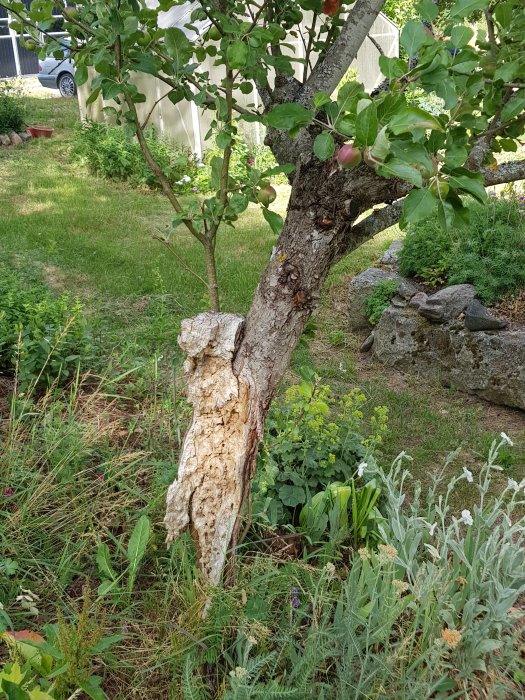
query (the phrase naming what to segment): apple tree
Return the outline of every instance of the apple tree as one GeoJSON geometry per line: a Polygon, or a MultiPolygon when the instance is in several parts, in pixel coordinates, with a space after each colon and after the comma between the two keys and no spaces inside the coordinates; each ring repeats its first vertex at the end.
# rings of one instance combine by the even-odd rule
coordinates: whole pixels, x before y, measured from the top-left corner
{"type": "MultiPolygon", "coordinates": [[[[175,211],[174,227],[183,226],[204,246],[211,311],[183,322],[179,343],[187,355],[188,395],[193,407],[193,418],[182,448],[178,477],[168,491],[166,519],[168,542],[189,526],[198,549],[201,570],[212,583],[220,582],[227,553],[235,548],[267,410],[306,323],[318,303],[321,288],[333,264],[394,222],[415,223],[433,215],[446,227],[468,216],[468,199],[485,202],[487,186],[525,179],[525,159],[517,158],[525,125],[525,7],[522,0],[448,0],[444,4],[423,0],[416,5],[417,17],[408,21],[400,35],[405,58],[378,57],[385,82],[370,95],[357,80],[340,84],[386,0],[204,0],[194,3],[186,28],[159,28],[159,14],[184,3],[176,0],[83,0],[64,10],[79,83],[88,82],[92,101],[100,95],[114,104],[106,110],[137,137],[146,159],[175,211]],[[137,106],[146,99],[134,82],[141,72],[155,77],[167,87],[164,98],[176,104],[187,99],[213,114],[211,136],[223,154],[212,161],[213,197],[178,200],[151,154],[144,137],[147,119],[140,120],[137,106]],[[219,312],[219,287],[214,254],[217,236],[228,236],[227,225],[233,225],[251,202],[260,202],[265,219],[279,237],[256,290],[246,318],[219,312]],[[247,181],[237,181],[230,172],[230,160],[241,122],[258,121],[267,128],[266,142],[280,165],[263,173],[252,168],[247,181]],[[292,189],[285,220],[270,208],[275,194],[269,179],[278,172],[286,172],[292,189]],[[439,97],[440,110],[432,114],[418,107],[413,98],[414,89],[439,97]],[[239,104],[238,94],[250,94],[255,83],[263,106],[260,110],[239,104]],[[299,36],[305,47],[304,58],[295,56],[286,39],[299,36]],[[213,57],[217,71],[212,74],[201,66],[205,57],[213,57]],[[505,151],[512,154],[511,160],[499,157],[505,151]]],[[[46,35],[56,0],[33,0],[28,10],[23,2],[0,0],[43,53],[47,44],[60,55],[62,44],[46,35]]]]}

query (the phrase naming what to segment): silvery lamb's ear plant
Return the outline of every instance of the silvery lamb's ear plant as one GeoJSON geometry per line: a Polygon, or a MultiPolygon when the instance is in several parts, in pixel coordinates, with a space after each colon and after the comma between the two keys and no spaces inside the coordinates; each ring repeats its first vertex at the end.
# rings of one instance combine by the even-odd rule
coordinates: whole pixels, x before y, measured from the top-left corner
{"type": "Polygon", "coordinates": [[[388,526],[383,529],[383,537],[394,545],[397,551],[396,562],[402,570],[414,597],[414,605],[421,606],[425,601],[427,635],[442,639],[453,648],[457,648],[454,659],[465,685],[475,672],[487,673],[487,655],[497,653],[500,670],[508,661],[509,667],[516,661],[516,603],[525,590],[525,519],[523,515],[525,479],[520,485],[511,478],[501,493],[493,483],[495,473],[501,473],[502,469],[498,464],[498,453],[505,444],[513,444],[503,432],[500,440],[493,442],[487,459],[476,480],[466,467],[450,480],[444,494],[439,496],[445,474],[460,452],[450,455],[443,469],[434,479],[425,499],[421,498],[421,489],[417,484],[413,500],[407,503],[404,487],[411,474],[403,467],[404,453],[397,458],[390,473],[379,472],[386,492],[386,503],[383,508],[388,526]],[[469,497],[460,513],[451,506],[453,492],[461,481],[466,481],[468,488],[461,491],[469,497]]]}

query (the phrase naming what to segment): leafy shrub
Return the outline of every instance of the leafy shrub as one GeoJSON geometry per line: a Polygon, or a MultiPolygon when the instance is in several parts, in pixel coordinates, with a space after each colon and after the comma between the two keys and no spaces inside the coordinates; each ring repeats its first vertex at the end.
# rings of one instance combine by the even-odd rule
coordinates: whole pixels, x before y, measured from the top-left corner
{"type": "Polygon", "coordinates": [[[383,312],[390,304],[392,297],[396,294],[399,284],[395,279],[388,279],[382,281],[375,287],[373,291],[365,300],[364,309],[365,307],[365,314],[372,325],[376,325],[380,318],[383,312]]]}
{"type": "Polygon", "coordinates": [[[6,133],[10,131],[19,132],[23,130],[24,124],[24,114],[23,105],[21,100],[14,89],[11,84],[7,83],[2,84],[0,81],[0,133],[6,133]]]}
{"type": "Polygon", "coordinates": [[[58,298],[53,297],[47,289],[40,284],[24,285],[13,271],[2,267],[0,277],[0,371],[16,373],[20,389],[26,389],[29,385],[48,386],[56,380],[64,381],[78,365],[81,359],[90,353],[90,339],[81,303],[65,294],[58,298]]]}
{"type": "MultiPolygon", "coordinates": [[[[90,121],[84,121],[76,127],[72,152],[72,157],[85,163],[92,173],[104,178],[125,181],[134,186],[158,187],[158,181],[146,164],[138,143],[121,127],[90,121]]],[[[150,151],[177,194],[196,192],[205,193],[211,191],[211,161],[215,156],[222,157],[223,151],[214,146],[206,151],[201,163],[190,150],[158,137],[155,130],[147,132],[146,138],[150,151]]],[[[251,146],[240,135],[236,140],[232,156],[231,177],[243,183],[248,180],[251,169],[255,168],[264,171],[277,165],[269,148],[265,146],[251,146]]],[[[287,183],[286,177],[281,174],[273,178],[276,183],[287,183]]]]}
{"type": "Polygon", "coordinates": [[[505,295],[513,293],[525,286],[525,219],[517,202],[505,199],[495,199],[484,205],[476,204],[471,206],[469,223],[455,228],[447,233],[443,231],[436,220],[429,219],[414,227],[409,231],[399,255],[400,270],[403,275],[418,276],[432,284],[445,281],[449,284],[470,283],[474,285],[480,298],[487,303],[493,302],[505,295]]]}
{"type": "Polygon", "coordinates": [[[372,433],[366,438],[359,433],[363,423],[363,408],[367,400],[360,390],[354,389],[341,398],[335,398],[329,386],[321,385],[316,378],[306,378],[303,382],[288,389],[282,402],[275,403],[267,419],[264,437],[259,454],[257,475],[253,483],[253,512],[256,520],[267,525],[298,525],[299,512],[314,496],[335,482],[344,483],[362,475],[374,462],[374,452],[383,440],[387,423],[387,408],[375,407],[371,420],[372,433]]]}

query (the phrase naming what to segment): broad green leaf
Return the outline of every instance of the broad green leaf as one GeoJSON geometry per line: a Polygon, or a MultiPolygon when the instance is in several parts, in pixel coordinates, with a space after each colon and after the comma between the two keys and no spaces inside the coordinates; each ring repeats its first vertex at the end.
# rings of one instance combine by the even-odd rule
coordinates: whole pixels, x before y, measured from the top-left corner
{"type": "Polygon", "coordinates": [[[377,159],[383,161],[387,157],[390,150],[390,141],[387,135],[387,128],[385,125],[379,132],[372,146],[371,151],[372,155],[377,159]]]}
{"type": "Polygon", "coordinates": [[[232,137],[229,132],[225,130],[221,130],[217,135],[215,140],[217,145],[219,149],[223,150],[232,143],[232,137]]]}
{"type": "Polygon", "coordinates": [[[437,203],[436,199],[428,189],[418,189],[410,192],[405,199],[403,207],[403,220],[408,223],[416,223],[425,219],[434,213],[437,203]]]}
{"type": "Polygon", "coordinates": [[[76,83],[80,86],[86,83],[88,79],[88,74],[87,67],[83,64],[77,62],[75,65],[75,79],[76,83]]]}
{"type": "Polygon", "coordinates": [[[89,105],[95,102],[99,96],[99,95],[101,91],[101,87],[98,87],[94,90],[93,90],[89,96],[86,101],[86,105],[89,105]]]}
{"type": "Polygon", "coordinates": [[[302,487],[285,484],[279,488],[278,495],[283,504],[290,507],[294,507],[300,504],[305,503],[306,499],[306,494],[304,488],[302,487]]]}
{"type": "Polygon", "coordinates": [[[280,235],[284,224],[283,218],[277,213],[272,211],[265,207],[263,209],[263,215],[265,219],[269,225],[274,234],[280,235]]]}
{"type": "Polygon", "coordinates": [[[431,0],[420,0],[415,9],[418,11],[423,18],[431,22],[433,22],[439,13],[439,9],[438,5],[431,0]]]}
{"type": "Polygon", "coordinates": [[[127,549],[127,556],[129,563],[129,580],[128,587],[131,591],[141,561],[144,556],[151,533],[151,529],[150,522],[146,515],[142,515],[137,522],[131,534],[127,549]]]}
{"type": "Polygon", "coordinates": [[[4,678],[1,682],[1,688],[4,692],[8,700],[30,700],[30,696],[23,690],[21,686],[10,681],[4,678]]]}
{"type": "Polygon", "coordinates": [[[219,191],[222,172],[223,164],[223,158],[218,156],[214,156],[210,162],[211,169],[210,176],[210,182],[212,189],[219,191]]]}
{"type": "Polygon", "coordinates": [[[331,101],[331,97],[327,93],[323,92],[320,92],[315,94],[313,98],[313,103],[317,110],[322,107],[331,101]]]}
{"type": "Polygon", "coordinates": [[[116,634],[114,635],[110,635],[102,638],[97,644],[90,648],[90,653],[97,654],[102,652],[108,649],[112,646],[125,638],[125,636],[120,634],[116,634]]]}
{"type": "Polygon", "coordinates": [[[227,60],[230,68],[235,69],[240,69],[246,66],[249,50],[247,44],[241,40],[236,40],[227,47],[227,60]]]}
{"type": "Polygon", "coordinates": [[[364,88],[362,83],[355,81],[349,81],[342,86],[339,91],[337,97],[337,103],[341,112],[346,112],[353,111],[358,101],[363,95],[364,88]]]}
{"type": "Polygon", "coordinates": [[[414,20],[409,20],[404,27],[401,33],[400,42],[403,47],[406,51],[409,57],[413,57],[418,51],[420,47],[428,41],[429,37],[425,31],[425,27],[421,22],[414,20]]]}
{"type": "Polygon", "coordinates": [[[408,70],[407,63],[403,59],[381,55],[379,58],[379,66],[383,75],[389,79],[394,79],[403,76],[408,70]]]}
{"type": "Polygon", "coordinates": [[[369,146],[373,144],[376,138],[378,131],[378,122],[376,105],[372,102],[358,113],[356,119],[356,138],[361,145],[365,146],[369,146]]]}
{"type": "Polygon", "coordinates": [[[449,18],[464,17],[468,16],[477,10],[482,10],[487,8],[491,0],[456,0],[449,14],[449,18]]]}
{"type": "Polygon", "coordinates": [[[101,680],[103,680],[98,677],[94,676],[90,676],[86,681],[79,681],[78,684],[81,689],[93,700],[108,700],[106,695],[100,686],[101,680]]]}
{"type": "Polygon", "coordinates": [[[315,139],[313,145],[313,150],[315,154],[321,161],[325,161],[334,155],[335,149],[335,142],[330,132],[326,131],[322,131],[315,139]]]}
{"type": "Polygon", "coordinates": [[[167,28],[165,32],[165,45],[167,53],[174,59],[174,64],[176,69],[180,69],[188,63],[193,54],[193,49],[192,45],[184,33],[180,28],[167,28]]]}
{"type": "Polygon", "coordinates": [[[438,220],[443,230],[449,230],[453,227],[455,219],[455,210],[452,204],[444,200],[440,200],[437,205],[438,209],[438,220]]]}
{"type": "Polygon", "coordinates": [[[494,79],[497,80],[510,81],[519,76],[521,70],[521,66],[520,62],[516,60],[511,62],[501,64],[497,68],[494,75],[494,79]]]}
{"type": "Polygon", "coordinates": [[[229,198],[228,205],[233,212],[238,215],[245,211],[247,207],[249,202],[248,198],[244,195],[239,193],[235,193],[229,198]]]}
{"type": "Polygon", "coordinates": [[[486,201],[487,197],[482,175],[473,173],[465,168],[458,168],[451,172],[449,179],[450,185],[454,190],[458,190],[471,195],[480,202],[483,203],[486,201]]]}
{"type": "Polygon", "coordinates": [[[502,27],[507,28],[511,23],[516,11],[515,2],[499,2],[495,8],[495,15],[496,19],[502,27]]]}
{"type": "Polygon", "coordinates": [[[270,168],[266,170],[261,173],[261,178],[266,178],[274,176],[278,174],[283,173],[287,175],[295,171],[296,166],[291,163],[286,163],[288,164],[278,165],[270,168]]]}
{"type": "Polygon", "coordinates": [[[443,131],[443,127],[438,119],[424,110],[414,106],[406,106],[393,116],[389,123],[389,129],[396,135],[407,132],[411,132],[417,128],[429,129],[443,131]]]}
{"type": "Polygon", "coordinates": [[[309,125],[313,118],[314,114],[313,110],[308,110],[300,104],[296,103],[287,103],[276,105],[267,116],[267,121],[268,125],[277,129],[286,129],[288,130],[309,125]]]}
{"type": "Polygon", "coordinates": [[[525,106],[525,90],[520,90],[506,103],[502,110],[501,115],[501,120],[504,122],[508,121],[512,119],[518,115],[524,110],[525,106]]]}
{"type": "Polygon", "coordinates": [[[422,187],[423,182],[421,172],[405,162],[396,158],[392,158],[388,162],[381,165],[378,169],[378,173],[387,177],[398,177],[418,187],[422,187]]]}
{"type": "Polygon", "coordinates": [[[468,26],[464,25],[457,25],[452,28],[450,35],[450,43],[453,48],[459,48],[463,47],[467,45],[474,35],[474,31],[468,26]]]}

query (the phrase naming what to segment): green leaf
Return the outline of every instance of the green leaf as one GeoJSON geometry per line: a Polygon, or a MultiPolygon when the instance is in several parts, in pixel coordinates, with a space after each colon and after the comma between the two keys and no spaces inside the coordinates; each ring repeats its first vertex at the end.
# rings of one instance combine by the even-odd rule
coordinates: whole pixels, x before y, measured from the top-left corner
{"type": "Polygon", "coordinates": [[[313,99],[313,103],[316,109],[319,109],[331,101],[331,96],[324,92],[319,92],[314,95],[313,99]]]}
{"type": "Polygon", "coordinates": [[[390,151],[390,141],[387,135],[387,128],[385,125],[379,132],[372,146],[371,151],[372,155],[377,159],[381,161],[385,160],[385,159],[390,151]]]}
{"type": "Polygon", "coordinates": [[[411,132],[417,128],[429,129],[443,131],[443,127],[438,119],[424,110],[414,106],[406,106],[393,116],[389,123],[389,129],[396,135],[407,132],[411,132]]]}
{"type": "Polygon", "coordinates": [[[129,563],[129,570],[128,589],[131,590],[141,561],[144,556],[151,533],[151,529],[150,522],[146,515],[142,515],[136,523],[128,543],[127,552],[127,556],[129,563]]]}
{"type": "Polygon", "coordinates": [[[100,685],[102,679],[96,676],[91,676],[85,681],[77,681],[80,688],[93,700],[107,700],[107,697],[100,685]]]}
{"type": "Polygon", "coordinates": [[[443,230],[449,230],[453,227],[456,215],[453,205],[445,200],[439,200],[437,205],[438,209],[438,220],[443,230]]]}
{"type": "Polygon", "coordinates": [[[502,110],[501,115],[501,119],[503,123],[512,119],[521,113],[525,107],[525,90],[520,90],[506,103],[502,110]]]}
{"type": "Polygon", "coordinates": [[[269,225],[274,234],[280,235],[284,224],[283,218],[277,213],[272,211],[265,207],[263,209],[263,215],[265,219],[269,225]]]}
{"type": "Polygon", "coordinates": [[[396,158],[392,158],[388,162],[381,165],[378,169],[378,173],[386,177],[398,177],[418,187],[422,187],[423,182],[421,172],[415,168],[401,160],[396,158]]]}
{"type": "Polygon", "coordinates": [[[334,155],[335,149],[335,141],[329,131],[323,131],[318,135],[314,141],[313,148],[314,153],[321,161],[325,161],[334,155]]]}
{"type": "Polygon", "coordinates": [[[217,135],[215,140],[218,147],[222,150],[226,149],[232,142],[232,137],[229,132],[225,130],[221,130],[217,135]]]}
{"type": "Polygon", "coordinates": [[[79,63],[75,63],[75,82],[80,86],[86,83],[88,79],[88,71],[86,65],[79,63]]]}
{"type": "Polygon", "coordinates": [[[409,57],[413,57],[418,51],[421,46],[426,43],[430,37],[426,34],[424,25],[419,21],[413,20],[409,20],[404,27],[401,33],[400,42],[403,47],[406,51],[409,57]]]}
{"type": "Polygon", "coordinates": [[[90,648],[90,652],[94,654],[98,654],[108,649],[115,644],[125,639],[125,635],[117,634],[113,635],[110,635],[101,639],[97,644],[90,648]]]}
{"type": "Polygon", "coordinates": [[[231,69],[240,69],[245,67],[247,62],[249,50],[247,44],[241,40],[236,40],[227,47],[227,61],[231,69]]]}
{"type": "Polygon", "coordinates": [[[98,87],[94,90],[93,90],[89,96],[86,101],[86,105],[89,105],[95,102],[99,96],[99,95],[101,91],[101,87],[98,87]]]}
{"type": "Polygon", "coordinates": [[[100,543],[97,549],[96,556],[96,562],[98,566],[100,573],[104,576],[112,580],[116,580],[117,576],[113,569],[111,565],[111,559],[109,547],[106,543],[100,543]]]}
{"type": "Polygon", "coordinates": [[[304,488],[302,487],[285,484],[279,488],[278,494],[279,498],[285,506],[293,507],[306,502],[306,494],[304,488]]]}
{"type": "Polygon", "coordinates": [[[313,110],[308,110],[300,104],[296,103],[286,103],[277,105],[267,114],[267,122],[269,126],[278,129],[284,129],[288,130],[309,125],[314,116],[313,110]]]}
{"type": "Polygon", "coordinates": [[[375,103],[372,102],[358,113],[356,119],[356,138],[362,146],[369,146],[373,144],[376,138],[378,131],[378,126],[377,109],[375,103]]]}
{"type": "Polygon", "coordinates": [[[222,172],[223,164],[223,158],[218,156],[214,156],[210,162],[210,183],[213,190],[219,190],[222,172]]]}
{"type": "Polygon", "coordinates": [[[490,0],[456,0],[456,1],[449,14],[449,18],[470,16],[474,11],[488,8],[490,0]]]}
{"type": "Polygon", "coordinates": [[[261,173],[261,178],[266,178],[274,176],[283,173],[287,175],[292,173],[296,168],[295,164],[290,163],[286,163],[286,164],[274,166],[266,170],[261,173]]]}
{"type": "Polygon", "coordinates": [[[383,75],[389,79],[395,79],[403,76],[408,70],[407,62],[402,59],[394,57],[388,57],[382,54],[379,58],[379,66],[383,75]]]}
{"type": "Polygon", "coordinates": [[[433,22],[439,13],[439,9],[438,5],[431,0],[421,0],[416,6],[415,8],[423,18],[431,22],[433,22]]]}
{"type": "Polygon", "coordinates": [[[521,68],[520,62],[516,60],[511,62],[504,63],[498,66],[495,72],[494,77],[495,80],[502,80],[506,82],[510,81],[519,76],[521,68]]]}
{"type": "Polygon", "coordinates": [[[428,189],[418,189],[410,192],[405,199],[403,207],[403,220],[407,223],[416,223],[425,219],[434,213],[437,203],[436,199],[428,189]]]}
{"type": "Polygon", "coordinates": [[[172,27],[165,30],[165,45],[167,52],[174,60],[174,64],[177,69],[180,69],[188,63],[193,54],[193,46],[181,29],[172,27]]]}
{"type": "Polygon", "coordinates": [[[514,16],[516,10],[514,2],[499,2],[495,8],[495,13],[496,19],[502,27],[506,28],[510,25],[514,16]]]}
{"type": "Polygon", "coordinates": [[[228,205],[233,212],[238,215],[245,211],[248,205],[249,199],[244,195],[239,193],[235,193],[229,198],[228,205]]]}
{"type": "Polygon", "coordinates": [[[457,168],[451,172],[449,178],[450,186],[454,189],[471,195],[481,203],[485,203],[487,196],[482,175],[473,173],[465,168],[457,168]]]}
{"type": "Polygon", "coordinates": [[[1,687],[7,697],[7,700],[30,700],[30,696],[22,689],[20,685],[14,683],[6,679],[2,680],[1,687]]]}
{"type": "Polygon", "coordinates": [[[474,31],[469,27],[465,25],[457,25],[452,28],[450,36],[450,43],[453,48],[460,48],[464,46],[467,46],[474,35],[474,31]]]}

